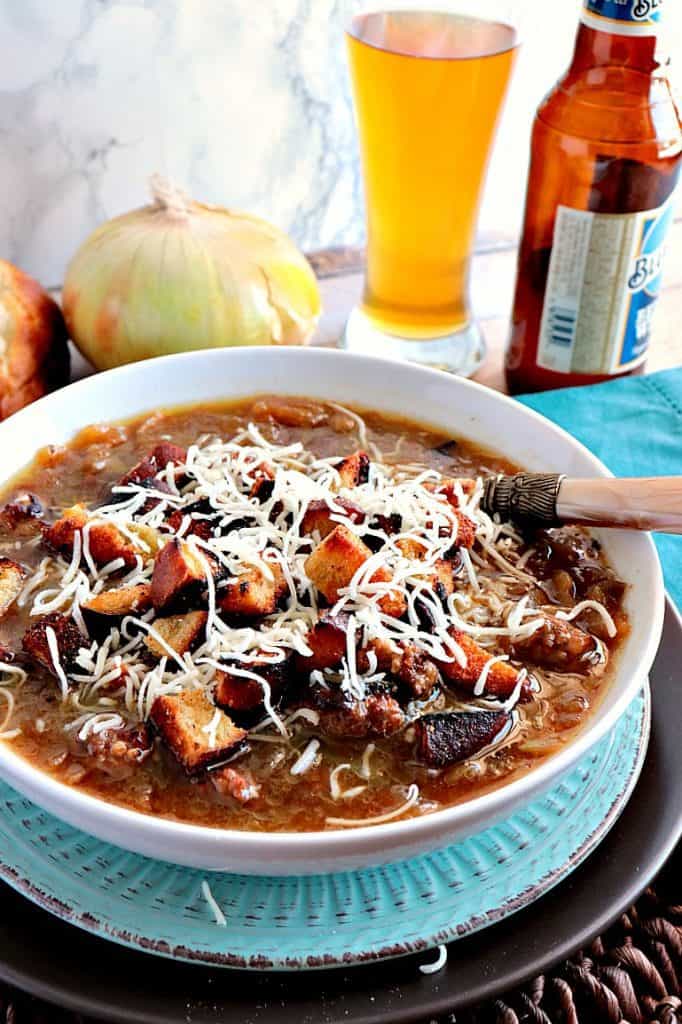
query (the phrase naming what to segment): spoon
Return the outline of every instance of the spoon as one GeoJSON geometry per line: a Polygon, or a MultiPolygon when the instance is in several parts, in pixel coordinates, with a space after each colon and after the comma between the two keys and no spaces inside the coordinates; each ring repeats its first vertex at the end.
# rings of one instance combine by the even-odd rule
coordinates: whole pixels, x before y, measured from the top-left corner
{"type": "Polygon", "coordinates": [[[587,479],[571,478],[564,475],[521,473],[513,476],[499,475],[486,480],[481,506],[490,515],[497,513],[501,518],[547,526],[570,524],[651,531],[682,535],[682,477],[638,478],[629,479],[607,478],[587,479]]]}

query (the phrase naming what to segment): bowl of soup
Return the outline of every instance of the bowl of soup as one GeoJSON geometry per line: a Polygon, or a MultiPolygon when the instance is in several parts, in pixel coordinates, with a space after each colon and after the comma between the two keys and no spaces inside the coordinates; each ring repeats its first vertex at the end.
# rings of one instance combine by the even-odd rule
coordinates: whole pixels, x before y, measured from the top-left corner
{"type": "Polygon", "coordinates": [[[602,477],[608,471],[573,438],[523,406],[474,383],[417,367],[331,351],[244,349],[163,357],[94,376],[47,397],[0,425],[0,683],[6,710],[0,734],[0,775],[19,791],[72,825],[136,852],[204,869],[276,874],[318,873],[395,860],[446,844],[488,826],[550,786],[611,729],[643,684],[655,654],[662,629],[663,589],[655,548],[647,535],[574,528],[536,529],[490,517],[481,507],[483,480],[523,468],[602,477]]]}

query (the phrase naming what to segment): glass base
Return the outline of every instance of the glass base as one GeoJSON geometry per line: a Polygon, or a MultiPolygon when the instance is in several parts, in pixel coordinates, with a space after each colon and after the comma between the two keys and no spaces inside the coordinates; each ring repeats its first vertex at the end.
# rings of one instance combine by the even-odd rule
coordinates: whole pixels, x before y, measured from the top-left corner
{"type": "Polygon", "coordinates": [[[349,316],[342,341],[343,347],[348,350],[365,354],[412,362],[467,377],[471,376],[482,365],[486,352],[485,340],[476,321],[459,330],[440,337],[428,339],[416,339],[388,333],[378,328],[360,308],[356,306],[349,316]]]}

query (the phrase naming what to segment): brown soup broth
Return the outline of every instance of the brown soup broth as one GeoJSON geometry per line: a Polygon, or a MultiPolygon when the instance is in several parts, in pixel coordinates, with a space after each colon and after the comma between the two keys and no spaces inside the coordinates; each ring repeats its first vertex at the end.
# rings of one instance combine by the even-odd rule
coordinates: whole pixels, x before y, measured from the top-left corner
{"type": "MultiPolygon", "coordinates": [[[[316,729],[304,725],[294,734],[294,751],[278,743],[258,742],[233,765],[247,770],[260,786],[260,798],[244,805],[218,792],[205,775],[190,780],[162,744],[156,742],[152,756],[141,765],[102,765],[63,727],[79,712],[62,704],[54,675],[32,664],[24,685],[12,688],[16,706],[4,729],[22,730],[11,742],[11,748],[43,772],[100,798],[150,814],[202,825],[260,831],[306,831],[323,829],[328,816],[359,819],[382,814],[399,806],[410,783],[418,783],[420,798],[408,814],[419,814],[458,804],[515,780],[569,744],[594,711],[613,673],[613,656],[607,672],[600,677],[538,670],[539,690],[517,708],[517,721],[509,736],[486,754],[437,772],[420,765],[407,755],[405,735],[372,739],[371,775],[360,795],[349,799],[332,799],[329,774],[337,764],[350,763],[355,770],[340,775],[343,790],[364,781],[357,773],[368,740],[321,738],[323,759],[303,775],[293,776],[289,769],[316,729]]],[[[115,425],[86,427],[68,445],[46,448],[4,489],[3,502],[27,491],[41,499],[49,521],[74,503],[103,504],[111,485],[164,438],[186,447],[207,433],[227,440],[253,420],[266,439],[281,446],[298,441],[319,457],[344,456],[360,448],[357,420],[331,405],[303,400],[277,400],[266,396],[237,402],[209,404],[158,411],[115,425]]],[[[380,450],[386,463],[432,467],[449,477],[476,477],[518,470],[512,463],[465,440],[454,440],[432,429],[406,420],[362,410],[368,441],[380,450]]],[[[544,538],[527,537],[516,554],[535,548],[525,567],[543,579],[542,601],[569,607],[585,597],[584,555],[574,556],[587,537],[577,531],[570,543],[552,548],[544,538]]],[[[601,637],[612,654],[628,627],[621,605],[623,592],[599,552],[591,550],[591,583],[618,625],[616,638],[601,637]]],[[[46,554],[44,546],[0,528],[0,554],[35,570],[46,554]]],[[[31,599],[24,608],[14,607],[0,622],[0,645],[20,653],[22,636],[30,624],[31,599]]],[[[463,698],[444,689],[439,698],[438,711],[458,706],[463,698]]],[[[598,632],[601,620],[588,610],[577,622],[598,632]]]]}

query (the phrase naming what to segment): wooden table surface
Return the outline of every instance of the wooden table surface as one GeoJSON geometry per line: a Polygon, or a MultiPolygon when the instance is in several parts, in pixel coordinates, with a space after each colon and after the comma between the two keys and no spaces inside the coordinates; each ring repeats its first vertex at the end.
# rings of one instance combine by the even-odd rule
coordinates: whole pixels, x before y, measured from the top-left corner
{"type": "MultiPolygon", "coordinates": [[[[473,308],[481,323],[488,347],[488,358],[474,379],[499,390],[504,390],[503,357],[513,296],[516,267],[516,247],[505,240],[479,249],[474,256],[472,272],[472,292],[473,308]]],[[[324,311],[315,340],[318,344],[335,345],[342,333],[348,313],[362,293],[363,249],[337,249],[309,254],[320,280],[324,311]]],[[[663,290],[654,321],[653,337],[647,368],[649,372],[682,365],[682,216],[674,223],[669,240],[664,269],[663,290]]]]}

